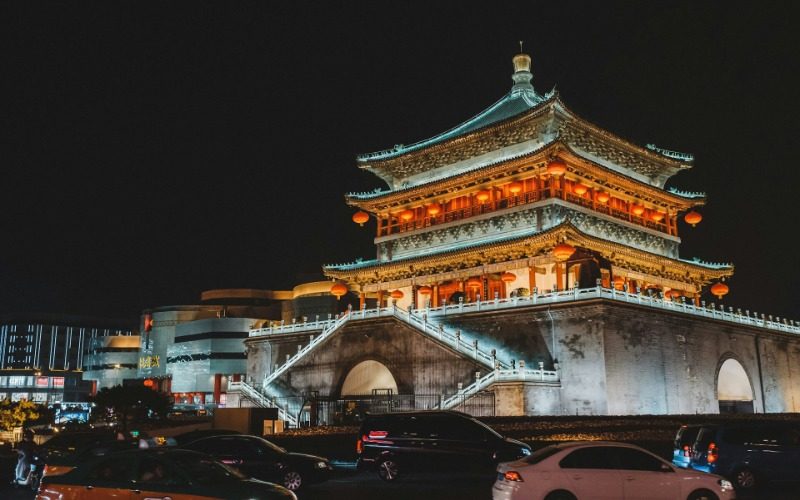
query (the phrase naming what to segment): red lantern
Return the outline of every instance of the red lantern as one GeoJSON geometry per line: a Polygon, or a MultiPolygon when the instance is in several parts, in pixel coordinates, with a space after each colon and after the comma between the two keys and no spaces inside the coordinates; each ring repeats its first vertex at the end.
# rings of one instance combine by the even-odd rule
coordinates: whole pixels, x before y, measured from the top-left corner
{"type": "Polygon", "coordinates": [[[567,170],[566,164],[560,160],[556,160],[551,162],[547,165],[546,170],[547,174],[555,176],[559,176],[565,174],[567,170]]]}
{"type": "Polygon", "coordinates": [[[433,216],[437,215],[441,212],[441,208],[438,204],[434,204],[427,207],[427,211],[428,215],[433,216]]]}
{"type": "Polygon", "coordinates": [[[404,293],[399,290],[395,290],[390,293],[390,297],[395,300],[399,300],[403,298],[404,297],[404,293]]]}
{"type": "Polygon", "coordinates": [[[693,227],[700,222],[701,222],[703,218],[701,214],[695,211],[690,211],[685,215],[684,219],[687,223],[692,225],[693,227]]]}
{"type": "Polygon", "coordinates": [[[508,186],[508,190],[512,195],[516,195],[521,192],[522,192],[523,188],[524,187],[522,182],[521,182],[516,181],[511,183],[508,186]]]}
{"type": "Polygon", "coordinates": [[[331,288],[330,293],[335,296],[336,296],[338,301],[342,296],[348,293],[348,288],[346,285],[336,282],[331,288]]]}
{"type": "Polygon", "coordinates": [[[625,282],[624,278],[620,276],[616,276],[613,280],[613,284],[614,288],[618,290],[622,290],[625,282]]]}
{"type": "Polygon", "coordinates": [[[710,290],[712,294],[716,296],[721,300],[724,295],[728,294],[729,288],[725,283],[720,282],[711,286],[710,290]]]}
{"type": "Polygon", "coordinates": [[[422,286],[417,289],[418,294],[425,295],[429,295],[433,292],[432,291],[431,287],[427,286],[422,286]]]}
{"type": "Polygon", "coordinates": [[[610,196],[609,194],[604,192],[600,192],[597,196],[597,200],[601,203],[606,203],[610,200],[610,196]]]}
{"type": "Polygon", "coordinates": [[[659,222],[664,219],[665,215],[663,212],[660,212],[656,211],[651,214],[651,218],[656,222],[659,222]]]}
{"type": "Polygon", "coordinates": [[[573,192],[578,195],[581,196],[585,194],[588,190],[588,187],[582,184],[575,184],[573,188],[573,192]]]}
{"type": "Polygon", "coordinates": [[[501,276],[501,280],[506,283],[510,283],[515,281],[517,276],[513,273],[509,272],[503,272],[501,276]]]}
{"type": "Polygon", "coordinates": [[[399,216],[402,220],[407,222],[408,221],[414,218],[414,212],[411,210],[406,209],[401,212],[400,212],[399,216]]]}
{"type": "Polygon", "coordinates": [[[369,214],[363,211],[357,211],[352,217],[353,222],[354,222],[362,226],[369,220],[369,214]]]}
{"type": "Polygon", "coordinates": [[[476,194],[476,198],[480,203],[484,203],[489,199],[490,195],[489,191],[481,191],[476,194]]]}
{"type": "Polygon", "coordinates": [[[577,250],[572,246],[566,243],[560,243],[553,249],[553,253],[557,261],[565,261],[577,250]]]}
{"type": "Polygon", "coordinates": [[[644,206],[638,205],[633,205],[631,209],[632,213],[635,215],[639,216],[643,214],[645,210],[644,206]]]}
{"type": "Polygon", "coordinates": [[[143,383],[144,386],[147,387],[153,387],[154,385],[154,381],[150,379],[145,379],[143,383]]]}
{"type": "Polygon", "coordinates": [[[474,288],[476,289],[481,287],[482,283],[480,279],[476,278],[469,278],[471,279],[467,280],[466,285],[469,288],[474,288]]]}

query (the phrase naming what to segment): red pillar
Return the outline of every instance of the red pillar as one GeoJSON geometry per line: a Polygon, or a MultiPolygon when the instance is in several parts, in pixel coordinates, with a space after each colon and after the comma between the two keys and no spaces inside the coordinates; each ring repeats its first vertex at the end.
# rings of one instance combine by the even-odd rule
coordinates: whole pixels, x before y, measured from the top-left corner
{"type": "Polygon", "coordinates": [[[214,400],[215,404],[219,405],[220,401],[221,391],[221,382],[222,374],[214,374],[214,400]]]}

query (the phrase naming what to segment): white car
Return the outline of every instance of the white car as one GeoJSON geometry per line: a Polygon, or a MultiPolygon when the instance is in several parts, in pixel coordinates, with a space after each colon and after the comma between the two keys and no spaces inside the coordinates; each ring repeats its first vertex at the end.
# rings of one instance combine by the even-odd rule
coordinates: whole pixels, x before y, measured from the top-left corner
{"type": "Polygon", "coordinates": [[[732,484],[720,476],[678,468],[653,454],[634,445],[615,442],[591,441],[566,443],[545,447],[520,460],[498,464],[497,477],[493,487],[493,500],[583,500],[587,499],[608,500],[719,500],[736,498],[732,484]]]}

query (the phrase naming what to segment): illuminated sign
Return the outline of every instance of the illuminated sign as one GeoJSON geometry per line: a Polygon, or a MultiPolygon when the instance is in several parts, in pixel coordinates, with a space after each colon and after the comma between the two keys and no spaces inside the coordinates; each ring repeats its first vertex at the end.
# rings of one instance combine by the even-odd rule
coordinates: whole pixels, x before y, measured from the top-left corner
{"type": "Polygon", "coordinates": [[[149,314],[145,314],[144,319],[144,331],[149,333],[152,329],[153,325],[153,320],[152,315],[148,313],[149,314]]]}
{"type": "Polygon", "coordinates": [[[156,368],[160,366],[160,360],[158,355],[153,356],[145,356],[139,358],[139,368],[156,368]]]}
{"type": "Polygon", "coordinates": [[[43,376],[39,376],[41,377],[36,377],[36,387],[48,387],[49,385],[49,377],[43,376]]]}

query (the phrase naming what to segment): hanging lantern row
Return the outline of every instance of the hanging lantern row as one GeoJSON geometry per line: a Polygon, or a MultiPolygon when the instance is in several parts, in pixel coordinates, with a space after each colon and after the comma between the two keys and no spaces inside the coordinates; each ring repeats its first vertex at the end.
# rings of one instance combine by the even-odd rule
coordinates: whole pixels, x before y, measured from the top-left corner
{"type": "Polygon", "coordinates": [[[717,296],[718,299],[722,299],[723,296],[729,293],[729,287],[723,282],[719,282],[711,286],[710,291],[713,295],[717,296]]]}
{"type": "Polygon", "coordinates": [[[559,160],[554,160],[549,163],[546,168],[546,173],[553,176],[560,176],[565,174],[567,170],[567,166],[563,161],[559,160]]]}
{"type": "Polygon", "coordinates": [[[395,290],[390,293],[390,297],[395,300],[399,300],[403,298],[404,297],[404,293],[400,290],[395,290]]]}
{"type": "Polygon", "coordinates": [[[515,281],[517,276],[513,273],[509,272],[505,272],[501,274],[501,280],[506,283],[511,283],[515,281]]]}
{"type": "Polygon", "coordinates": [[[482,283],[480,279],[476,278],[471,278],[467,280],[466,285],[468,288],[472,288],[476,289],[482,287],[482,283]]]}
{"type": "Polygon", "coordinates": [[[362,226],[369,220],[369,214],[363,211],[359,211],[352,215],[352,221],[362,226]]]}
{"type": "Polygon", "coordinates": [[[559,244],[555,246],[553,250],[553,254],[557,261],[565,261],[569,259],[576,250],[574,247],[565,242],[559,244]]]}
{"type": "Polygon", "coordinates": [[[701,222],[703,218],[701,214],[693,210],[684,215],[685,222],[693,226],[693,227],[700,222],[701,222]]]}
{"type": "Polygon", "coordinates": [[[331,288],[330,293],[335,296],[336,296],[338,301],[342,296],[348,293],[348,287],[342,283],[336,282],[331,288]]]}

